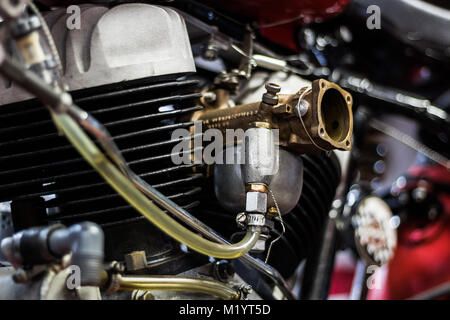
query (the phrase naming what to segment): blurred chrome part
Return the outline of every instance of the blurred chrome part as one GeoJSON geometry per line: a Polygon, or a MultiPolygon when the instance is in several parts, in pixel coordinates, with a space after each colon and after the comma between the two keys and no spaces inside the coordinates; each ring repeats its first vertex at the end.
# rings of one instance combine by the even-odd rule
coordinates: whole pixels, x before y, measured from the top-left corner
{"type": "Polygon", "coordinates": [[[426,146],[409,135],[386,123],[375,119],[372,119],[370,123],[371,127],[383,133],[405,145],[414,150],[424,155],[435,162],[440,164],[450,170],[450,159],[426,146]]]}
{"type": "Polygon", "coordinates": [[[379,6],[382,13],[382,29],[386,28],[399,39],[421,50],[427,55],[434,58],[450,60],[450,36],[448,32],[450,28],[450,9],[431,4],[421,0],[400,0],[394,1],[372,0],[357,0],[352,3],[353,10],[365,13],[367,7],[371,5],[379,6]],[[421,22],[419,25],[417,21],[421,22]]]}
{"type": "Polygon", "coordinates": [[[81,272],[80,277],[80,281],[81,285],[98,285],[100,282],[100,275],[102,268],[104,253],[104,239],[103,232],[100,227],[93,223],[85,222],[85,223],[72,225],[70,228],[66,228],[61,225],[52,225],[51,227],[33,228],[21,231],[8,238],[3,239],[1,243],[1,250],[3,254],[10,262],[17,269],[23,266],[30,266],[41,265],[57,261],[67,254],[71,253],[71,263],[79,267],[81,272]]]}
{"type": "Polygon", "coordinates": [[[364,97],[370,99],[370,101],[380,107],[382,111],[391,114],[399,114],[407,116],[420,121],[424,120],[429,124],[436,125],[447,130],[450,122],[450,117],[444,109],[432,104],[428,99],[422,98],[414,94],[403,91],[399,89],[383,86],[370,80],[366,77],[358,75],[343,69],[335,69],[331,76],[331,80],[335,82],[344,88],[358,94],[364,95],[364,97]]]}
{"type": "Polygon", "coordinates": [[[397,234],[396,230],[391,223],[393,215],[391,210],[385,201],[378,197],[374,196],[367,196],[358,203],[355,213],[352,218],[352,222],[355,229],[355,242],[359,253],[364,262],[368,265],[374,264],[380,266],[385,264],[393,257],[394,251],[397,245],[397,234]]]}

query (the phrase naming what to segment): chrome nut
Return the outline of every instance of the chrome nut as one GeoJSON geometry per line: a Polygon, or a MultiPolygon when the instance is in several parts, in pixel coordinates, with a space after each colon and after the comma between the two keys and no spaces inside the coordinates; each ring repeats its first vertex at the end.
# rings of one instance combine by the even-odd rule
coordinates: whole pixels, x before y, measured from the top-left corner
{"type": "Polygon", "coordinates": [[[246,211],[249,212],[257,212],[265,214],[267,209],[267,195],[266,193],[258,192],[247,192],[246,197],[246,211]]]}
{"type": "Polygon", "coordinates": [[[266,243],[268,239],[268,236],[266,235],[261,235],[259,239],[257,241],[254,246],[251,250],[251,252],[255,253],[256,252],[264,252],[266,249],[266,243]]]}

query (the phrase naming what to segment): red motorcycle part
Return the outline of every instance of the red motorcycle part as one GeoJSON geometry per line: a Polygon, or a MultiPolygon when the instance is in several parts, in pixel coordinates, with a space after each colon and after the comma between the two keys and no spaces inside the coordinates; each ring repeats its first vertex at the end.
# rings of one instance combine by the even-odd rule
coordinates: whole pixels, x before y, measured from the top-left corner
{"type": "MultiPolygon", "coordinates": [[[[385,277],[380,276],[383,283],[383,290],[373,290],[369,291],[368,299],[406,299],[444,283],[450,281],[450,194],[442,193],[437,196],[443,207],[443,212],[437,220],[424,224],[418,219],[411,220],[401,225],[398,231],[398,246],[394,256],[388,265],[385,277]]],[[[421,178],[439,183],[450,184],[450,174],[446,168],[437,166],[413,167],[409,172],[409,177],[421,178]]]]}
{"type": "Polygon", "coordinates": [[[225,1],[217,0],[202,0],[202,2],[210,6],[231,16],[235,16],[249,19],[256,22],[261,35],[274,42],[291,49],[297,51],[298,48],[294,32],[296,27],[315,22],[321,22],[342,12],[351,0],[280,0],[276,1],[270,0],[229,0],[225,1]]]}

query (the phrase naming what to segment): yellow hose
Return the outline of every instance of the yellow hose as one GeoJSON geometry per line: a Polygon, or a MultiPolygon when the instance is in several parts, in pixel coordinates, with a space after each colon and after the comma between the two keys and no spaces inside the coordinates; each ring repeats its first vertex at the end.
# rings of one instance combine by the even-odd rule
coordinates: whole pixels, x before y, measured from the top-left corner
{"type": "Polygon", "coordinates": [[[124,174],[115,167],[80,127],[68,114],[62,113],[53,113],[53,119],[58,127],[81,154],[100,174],[119,194],[139,212],[151,222],[173,238],[190,248],[200,253],[222,259],[232,259],[237,258],[245,254],[254,246],[260,235],[260,228],[248,230],[244,238],[236,244],[228,245],[216,243],[203,238],[185,227],[172,218],[153,203],[140,191],[133,184],[124,174]]]}
{"type": "Polygon", "coordinates": [[[152,291],[159,290],[178,291],[197,292],[215,296],[224,300],[235,300],[239,299],[240,295],[238,291],[218,281],[207,280],[188,278],[184,278],[169,276],[127,276],[117,275],[119,282],[119,290],[145,290],[152,291]]]}

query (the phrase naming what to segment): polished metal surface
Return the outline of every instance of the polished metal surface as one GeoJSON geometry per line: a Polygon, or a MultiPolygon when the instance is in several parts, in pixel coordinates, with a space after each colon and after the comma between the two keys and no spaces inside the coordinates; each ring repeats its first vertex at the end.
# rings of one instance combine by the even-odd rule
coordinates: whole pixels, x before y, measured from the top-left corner
{"type": "MultiPolygon", "coordinates": [[[[47,13],[44,17],[54,38],[57,50],[61,58],[63,69],[63,80],[70,90],[76,90],[149,77],[156,77],[170,74],[194,72],[195,67],[185,23],[181,16],[173,9],[145,4],[133,3],[116,6],[110,9],[106,7],[97,5],[80,5],[81,11],[80,18],[82,22],[79,29],[69,30],[66,25],[69,15],[64,7],[47,13]]],[[[30,99],[31,95],[16,85],[6,86],[1,83],[0,88],[0,105],[30,99]]]]}
{"type": "Polygon", "coordinates": [[[267,194],[262,192],[248,192],[246,195],[246,211],[249,212],[257,212],[265,214],[267,210],[267,194]]]}
{"type": "MultiPolygon", "coordinates": [[[[300,157],[283,149],[279,149],[279,170],[272,178],[269,187],[272,190],[281,210],[281,214],[287,214],[293,209],[298,202],[300,197],[303,183],[303,163],[300,157]]],[[[236,164],[216,164],[214,170],[214,177],[215,193],[222,207],[232,214],[236,214],[245,210],[246,206],[245,189],[245,182],[243,178],[242,165],[236,164]]],[[[224,155],[229,151],[236,153],[235,158],[239,158],[240,148],[236,147],[229,147],[225,149],[224,155]]],[[[272,197],[268,197],[268,207],[275,207],[272,197]]]]}

